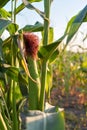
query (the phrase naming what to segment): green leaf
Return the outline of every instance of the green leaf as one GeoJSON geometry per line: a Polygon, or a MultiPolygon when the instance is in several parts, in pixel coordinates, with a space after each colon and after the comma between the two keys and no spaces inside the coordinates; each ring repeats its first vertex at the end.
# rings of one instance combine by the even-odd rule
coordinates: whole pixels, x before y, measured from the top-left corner
{"type": "Polygon", "coordinates": [[[3,130],[7,130],[7,127],[2,115],[0,111],[0,129],[3,130]]]}
{"type": "Polygon", "coordinates": [[[2,91],[2,95],[3,97],[1,101],[0,99],[0,115],[1,113],[0,118],[0,129],[3,130],[11,130],[12,126],[11,124],[12,124],[9,113],[8,114],[9,111],[7,107],[6,100],[3,94],[4,94],[2,90],[1,89],[0,92],[2,91]],[[7,113],[7,114],[6,115],[6,113],[7,113]],[[3,117],[3,118],[2,119],[2,117],[3,117]]]}
{"type": "Polygon", "coordinates": [[[29,96],[28,90],[27,86],[23,84],[20,82],[19,85],[22,96],[26,96],[24,97],[29,96]]]}
{"type": "Polygon", "coordinates": [[[15,67],[8,67],[6,73],[10,78],[16,81],[18,81],[18,79],[19,69],[15,67]]]}
{"type": "MultiPolygon", "coordinates": [[[[48,43],[52,43],[53,41],[54,35],[54,31],[53,27],[49,27],[48,39],[48,43]]],[[[42,31],[42,42],[43,40],[44,33],[42,29],[42,31]]]]}
{"type": "Polygon", "coordinates": [[[49,21],[48,18],[47,19],[45,15],[44,12],[41,11],[35,7],[26,0],[27,1],[24,0],[23,1],[25,5],[28,9],[34,10],[44,19],[48,21],[49,21]]]}
{"type": "Polygon", "coordinates": [[[0,36],[2,33],[11,22],[11,21],[5,19],[1,19],[0,17],[0,36]]]}
{"type": "Polygon", "coordinates": [[[21,84],[28,85],[28,76],[26,75],[24,74],[26,73],[20,72],[18,76],[19,82],[21,82],[21,84]]]}
{"type": "Polygon", "coordinates": [[[20,114],[20,110],[21,111],[23,107],[26,102],[26,98],[23,98],[19,100],[16,105],[18,113],[19,112],[20,114]]]}
{"type": "Polygon", "coordinates": [[[22,11],[25,7],[24,3],[20,4],[16,9],[16,14],[17,14],[22,11]]]}
{"type": "Polygon", "coordinates": [[[5,8],[0,8],[0,17],[6,18],[11,17],[11,14],[4,9],[5,8]]]}
{"type": "Polygon", "coordinates": [[[87,68],[85,67],[81,67],[80,70],[85,73],[87,73],[87,68]]]}
{"type": "MultiPolygon", "coordinates": [[[[20,4],[16,9],[16,14],[17,14],[21,11],[26,7],[24,3],[20,4]]],[[[43,0],[28,0],[28,2],[32,3],[33,2],[39,2],[43,0]]]]}
{"type": "Polygon", "coordinates": [[[10,78],[16,81],[18,81],[18,79],[19,69],[15,67],[5,67],[1,66],[0,69],[1,74],[2,73],[6,73],[10,78]]]}
{"type": "Polygon", "coordinates": [[[49,30],[49,34],[48,39],[49,43],[52,43],[53,41],[54,35],[54,31],[53,27],[50,27],[49,30]]]}
{"type": "Polygon", "coordinates": [[[65,34],[68,34],[70,29],[70,27],[76,17],[77,16],[73,16],[68,23],[65,31],[65,34]]]}
{"type": "Polygon", "coordinates": [[[76,16],[72,17],[68,23],[65,33],[67,35],[68,33],[67,42],[66,41],[67,45],[76,33],[80,27],[82,23],[86,21],[87,17],[87,4],[76,16]]]}
{"type": "Polygon", "coordinates": [[[2,66],[0,66],[0,71],[1,73],[5,73],[7,70],[8,69],[2,66]]]}
{"type": "Polygon", "coordinates": [[[28,96],[28,76],[23,72],[19,72],[18,78],[18,82],[19,84],[20,90],[23,96],[28,96]]]}
{"type": "Polygon", "coordinates": [[[10,34],[10,35],[14,35],[18,30],[19,26],[16,24],[12,23],[8,25],[7,29],[10,34]]]}
{"type": "Polygon", "coordinates": [[[10,0],[0,0],[0,8],[1,8],[7,4],[10,0]]]}
{"type": "Polygon", "coordinates": [[[27,0],[30,2],[39,2],[43,0],[41,0],[27,0]]]}
{"type": "Polygon", "coordinates": [[[37,22],[33,25],[27,25],[23,28],[20,30],[19,29],[19,33],[21,30],[31,32],[36,32],[44,30],[43,29],[43,24],[39,22],[37,22]]]}
{"type": "Polygon", "coordinates": [[[48,45],[44,46],[41,47],[38,53],[39,58],[41,58],[45,60],[48,60],[57,48],[60,43],[61,43],[65,36],[66,35],[62,36],[61,38],[54,42],[48,45]]]}
{"type": "Polygon", "coordinates": [[[50,92],[53,85],[52,82],[53,82],[52,77],[53,79],[53,75],[52,72],[53,74],[52,70],[52,66],[49,64],[48,63],[47,75],[46,84],[45,91],[46,95],[45,93],[46,97],[45,97],[48,102],[50,99],[50,92]]]}
{"type": "Polygon", "coordinates": [[[2,56],[2,44],[3,42],[1,38],[0,39],[0,60],[2,56]]]}
{"type": "Polygon", "coordinates": [[[17,56],[18,50],[17,39],[17,35],[13,35],[3,41],[3,46],[2,46],[4,58],[5,62],[10,65],[12,64],[12,57],[16,58],[17,56]]]}
{"type": "Polygon", "coordinates": [[[11,50],[11,46],[12,38],[10,37],[6,39],[3,41],[3,43],[2,48],[5,62],[8,64],[11,64],[11,59],[12,55],[11,50]]]}
{"type": "Polygon", "coordinates": [[[49,59],[49,62],[52,63],[55,61],[59,54],[59,50],[57,50],[59,49],[55,50],[49,59]]]}

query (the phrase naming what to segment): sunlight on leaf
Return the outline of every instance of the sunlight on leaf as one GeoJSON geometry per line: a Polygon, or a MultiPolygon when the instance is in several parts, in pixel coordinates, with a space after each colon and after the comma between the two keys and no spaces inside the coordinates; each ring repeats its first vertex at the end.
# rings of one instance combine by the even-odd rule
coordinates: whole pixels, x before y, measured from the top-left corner
{"type": "Polygon", "coordinates": [[[3,8],[1,8],[0,11],[0,17],[6,18],[11,17],[11,14],[8,12],[3,8]]]}
{"type": "Polygon", "coordinates": [[[41,0],[27,0],[30,2],[39,2],[43,0],[41,0]]]}

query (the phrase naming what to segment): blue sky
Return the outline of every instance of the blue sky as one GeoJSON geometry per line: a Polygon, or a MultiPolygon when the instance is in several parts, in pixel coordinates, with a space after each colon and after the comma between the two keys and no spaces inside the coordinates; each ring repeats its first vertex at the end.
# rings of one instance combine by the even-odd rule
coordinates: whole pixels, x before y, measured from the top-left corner
{"type": "Polygon", "coordinates": [[[52,7],[51,16],[51,22],[53,25],[55,29],[55,34],[56,32],[55,36],[57,37],[57,35],[61,35],[64,31],[66,27],[67,23],[72,16],[78,13],[81,9],[85,7],[87,3],[87,0],[59,0],[61,1],[57,0],[54,0],[52,7]]]}
{"type": "MultiPolygon", "coordinates": [[[[61,1],[57,0],[53,0],[53,2],[51,6],[50,24],[53,28],[54,26],[54,35],[55,39],[59,39],[57,38],[59,37],[63,34],[66,27],[67,23],[72,16],[76,14],[83,8],[84,8],[87,3],[87,0],[59,0],[61,1]]],[[[17,15],[17,22],[20,26],[21,27],[25,26],[27,24],[33,24],[37,21],[38,21],[43,23],[43,19],[34,11],[26,9],[25,8],[22,12],[17,15]]],[[[35,7],[39,8],[42,12],[43,10],[43,1],[41,2],[33,3],[35,7]]],[[[7,11],[8,10],[10,5],[8,4],[6,7],[7,11]]],[[[18,0],[18,3],[21,3],[22,0],[18,0]]]]}

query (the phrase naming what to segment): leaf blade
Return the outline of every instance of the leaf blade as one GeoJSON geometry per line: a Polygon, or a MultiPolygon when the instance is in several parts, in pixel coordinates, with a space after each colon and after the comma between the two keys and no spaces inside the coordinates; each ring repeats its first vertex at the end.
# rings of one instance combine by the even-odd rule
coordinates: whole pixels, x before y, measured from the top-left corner
{"type": "Polygon", "coordinates": [[[10,0],[0,0],[0,8],[1,8],[7,4],[10,0]]]}
{"type": "Polygon", "coordinates": [[[2,33],[11,22],[12,21],[8,20],[0,18],[0,36],[2,33]]]}
{"type": "Polygon", "coordinates": [[[67,45],[69,43],[78,30],[83,22],[85,22],[87,13],[87,4],[79,13],[71,18],[67,25],[67,27],[65,31],[66,36],[68,34],[67,40],[66,43],[67,45]]]}

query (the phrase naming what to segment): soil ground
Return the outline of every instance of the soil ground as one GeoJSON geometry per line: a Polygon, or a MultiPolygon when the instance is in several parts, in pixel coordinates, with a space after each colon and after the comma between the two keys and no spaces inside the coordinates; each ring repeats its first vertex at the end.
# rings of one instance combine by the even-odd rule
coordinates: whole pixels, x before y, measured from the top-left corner
{"type": "Polygon", "coordinates": [[[51,101],[52,105],[57,105],[61,108],[64,108],[65,118],[65,120],[66,130],[87,130],[87,94],[82,93],[77,91],[76,88],[72,89],[67,93],[64,91],[64,87],[60,87],[56,88],[53,88],[51,92],[51,101]]]}

